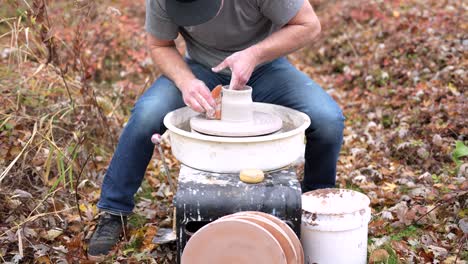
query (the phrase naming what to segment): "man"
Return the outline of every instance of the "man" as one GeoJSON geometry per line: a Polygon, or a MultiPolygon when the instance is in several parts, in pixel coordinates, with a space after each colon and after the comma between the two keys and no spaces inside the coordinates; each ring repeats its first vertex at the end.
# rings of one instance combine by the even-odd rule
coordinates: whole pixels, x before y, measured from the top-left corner
{"type": "Polygon", "coordinates": [[[311,125],[306,131],[305,172],[302,191],[335,186],[336,164],[341,145],[344,119],[340,109],[330,96],[307,76],[291,65],[283,56],[307,45],[318,35],[321,29],[319,21],[308,0],[146,0],[146,29],[148,33],[148,43],[153,59],[163,74],[137,101],[129,121],[123,131],[115,153],[103,182],[101,196],[98,206],[104,213],[100,218],[98,226],[90,242],[89,256],[106,255],[119,240],[128,215],[132,212],[134,205],[134,195],[141,183],[154,149],[150,139],[153,133],[164,133],[163,117],[169,112],[186,105],[196,111],[211,113],[215,103],[209,91],[219,84],[228,85],[233,89],[241,89],[245,84],[253,87],[253,100],[286,106],[306,113],[311,119],[311,125]],[[187,49],[185,59],[176,49],[174,41],[180,32],[185,41],[187,49]]]}

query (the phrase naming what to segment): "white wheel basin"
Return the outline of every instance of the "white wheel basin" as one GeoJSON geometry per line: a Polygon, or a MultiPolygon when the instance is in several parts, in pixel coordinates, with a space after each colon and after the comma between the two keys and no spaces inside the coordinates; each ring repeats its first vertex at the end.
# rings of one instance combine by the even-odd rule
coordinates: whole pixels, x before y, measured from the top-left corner
{"type": "Polygon", "coordinates": [[[199,114],[187,107],[180,108],[167,114],[164,119],[164,125],[168,128],[173,155],[181,162],[190,167],[201,170],[222,173],[229,173],[238,172],[243,169],[252,168],[269,171],[281,168],[289,165],[303,155],[305,147],[304,132],[310,125],[310,118],[303,113],[283,106],[263,103],[253,103],[254,110],[275,114],[283,120],[283,127],[280,131],[270,135],[251,137],[219,137],[190,132],[189,120],[199,114]]]}

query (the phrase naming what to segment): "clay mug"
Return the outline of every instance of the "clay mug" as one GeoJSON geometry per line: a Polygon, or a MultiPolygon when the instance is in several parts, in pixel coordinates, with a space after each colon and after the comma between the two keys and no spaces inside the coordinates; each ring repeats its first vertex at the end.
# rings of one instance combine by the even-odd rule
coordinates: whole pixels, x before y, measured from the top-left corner
{"type": "Polygon", "coordinates": [[[229,89],[229,86],[223,86],[222,92],[221,109],[221,120],[229,122],[249,122],[253,121],[253,110],[252,91],[252,87],[246,85],[243,89],[237,90],[229,89]]]}

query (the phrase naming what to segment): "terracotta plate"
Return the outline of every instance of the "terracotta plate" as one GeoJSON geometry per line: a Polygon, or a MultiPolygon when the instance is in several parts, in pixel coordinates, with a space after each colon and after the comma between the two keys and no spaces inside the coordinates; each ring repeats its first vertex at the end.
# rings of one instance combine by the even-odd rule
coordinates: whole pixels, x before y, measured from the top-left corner
{"type": "Polygon", "coordinates": [[[254,122],[228,122],[221,120],[213,120],[207,119],[199,115],[191,118],[190,123],[191,129],[204,134],[219,136],[236,137],[251,136],[266,135],[280,130],[282,126],[282,122],[281,118],[269,113],[254,111],[253,116],[254,122]]]}
{"type": "Polygon", "coordinates": [[[270,214],[264,213],[265,212],[253,211],[246,211],[244,212],[235,213],[237,214],[248,213],[262,216],[272,221],[282,228],[284,232],[288,235],[292,242],[294,246],[298,259],[300,264],[304,263],[304,253],[302,245],[299,239],[293,230],[284,222],[280,219],[270,214]]]}
{"type": "Polygon", "coordinates": [[[183,264],[203,264],[214,263],[233,264],[237,263],[252,264],[288,264],[284,253],[278,241],[265,229],[259,225],[242,219],[221,219],[205,226],[195,233],[188,242],[183,252],[181,260],[183,264]]]}
{"type": "Polygon", "coordinates": [[[238,213],[232,215],[226,216],[220,219],[241,219],[253,222],[263,227],[272,234],[281,246],[285,254],[286,258],[288,264],[297,264],[298,260],[294,246],[291,240],[287,234],[275,223],[260,215],[245,213],[238,213]]]}

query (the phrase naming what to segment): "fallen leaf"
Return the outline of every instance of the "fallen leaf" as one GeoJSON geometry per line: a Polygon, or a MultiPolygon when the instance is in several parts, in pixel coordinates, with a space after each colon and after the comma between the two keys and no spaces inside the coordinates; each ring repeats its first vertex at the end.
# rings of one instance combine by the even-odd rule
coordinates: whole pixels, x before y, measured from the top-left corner
{"type": "Polygon", "coordinates": [[[152,226],[152,225],[146,227],[146,231],[144,235],[144,239],[143,241],[141,250],[144,251],[149,252],[155,248],[156,244],[153,243],[153,240],[157,233],[158,229],[156,226],[152,226]]]}
{"type": "Polygon", "coordinates": [[[388,252],[384,249],[377,249],[370,254],[369,261],[370,264],[384,263],[388,263],[387,262],[390,256],[388,252]]]}
{"type": "Polygon", "coordinates": [[[33,198],[32,194],[26,191],[19,189],[15,189],[13,192],[13,197],[12,195],[11,199],[18,198],[33,198]]]}
{"type": "Polygon", "coordinates": [[[384,184],[385,186],[381,188],[385,191],[388,192],[394,192],[395,189],[398,188],[398,185],[397,185],[393,183],[391,183],[385,182],[384,184]]]}
{"type": "Polygon", "coordinates": [[[50,241],[52,241],[56,239],[56,238],[62,234],[63,234],[63,230],[54,228],[47,231],[47,233],[42,237],[50,241]]]}
{"type": "Polygon", "coordinates": [[[49,257],[47,256],[41,256],[37,258],[36,259],[35,257],[36,263],[43,264],[50,264],[52,263],[49,257]]]}
{"type": "Polygon", "coordinates": [[[462,230],[464,234],[467,234],[468,232],[468,218],[466,217],[462,219],[459,222],[459,226],[461,230],[462,230]]]}
{"type": "Polygon", "coordinates": [[[428,249],[434,254],[435,258],[440,258],[444,259],[447,256],[448,252],[445,248],[432,245],[431,245],[427,247],[429,248],[428,249]]]}

